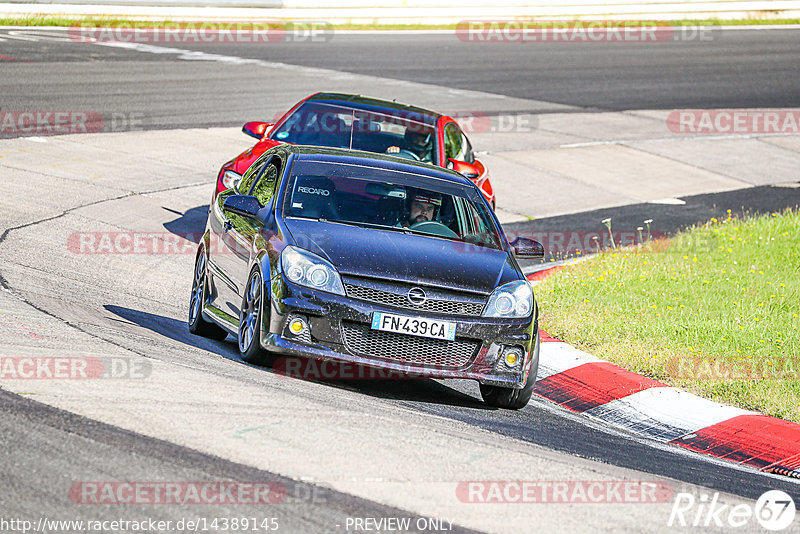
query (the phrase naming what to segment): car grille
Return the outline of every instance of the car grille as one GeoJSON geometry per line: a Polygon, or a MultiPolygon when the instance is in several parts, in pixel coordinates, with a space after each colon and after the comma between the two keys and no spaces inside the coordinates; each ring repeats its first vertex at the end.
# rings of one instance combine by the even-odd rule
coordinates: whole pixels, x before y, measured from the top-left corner
{"type": "Polygon", "coordinates": [[[483,303],[456,301],[458,300],[445,300],[429,298],[421,305],[416,305],[410,302],[405,294],[389,292],[374,288],[349,284],[344,284],[347,296],[355,299],[379,303],[395,307],[450,315],[481,316],[484,307],[483,303]]]}
{"type": "Polygon", "coordinates": [[[349,351],[358,356],[387,360],[408,365],[452,369],[462,369],[470,364],[480,348],[480,342],[476,340],[459,340],[451,341],[373,330],[367,325],[343,321],[342,326],[345,344],[349,351]]]}

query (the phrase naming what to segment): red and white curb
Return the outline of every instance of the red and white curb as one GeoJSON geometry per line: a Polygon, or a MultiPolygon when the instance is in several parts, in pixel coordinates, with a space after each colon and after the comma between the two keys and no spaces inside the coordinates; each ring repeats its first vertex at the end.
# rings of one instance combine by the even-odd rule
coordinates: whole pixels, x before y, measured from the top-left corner
{"type": "MultiPolygon", "coordinates": [[[[541,331],[542,348],[535,393],[574,412],[586,414],[607,423],[659,441],[755,468],[762,471],[800,478],[800,424],[714,402],[629,371],[605,361],[554,338],[541,331]]],[[[560,266],[555,266],[527,275],[530,280],[539,280],[560,266]]]]}

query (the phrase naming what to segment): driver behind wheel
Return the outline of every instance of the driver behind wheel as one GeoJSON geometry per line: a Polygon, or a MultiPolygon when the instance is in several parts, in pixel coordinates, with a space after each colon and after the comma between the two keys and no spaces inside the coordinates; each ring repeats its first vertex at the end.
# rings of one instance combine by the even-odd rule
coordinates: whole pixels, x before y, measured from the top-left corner
{"type": "Polygon", "coordinates": [[[409,227],[415,224],[427,221],[438,221],[439,209],[442,204],[441,194],[433,192],[421,192],[410,195],[408,209],[407,211],[408,215],[407,219],[403,225],[405,227],[409,227]]]}
{"type": "Polygon", "coordinates": [[[411,153],[418,157],[420,161],[432,161],[430,156],[433,144],[432,141],[432,135],[431,131],[425,132],[416,131],[412,128],[407,128],[404,134],[404,147],[394,146],[387,147],[386,154],[398,154],[403,150],[411,153]]]}

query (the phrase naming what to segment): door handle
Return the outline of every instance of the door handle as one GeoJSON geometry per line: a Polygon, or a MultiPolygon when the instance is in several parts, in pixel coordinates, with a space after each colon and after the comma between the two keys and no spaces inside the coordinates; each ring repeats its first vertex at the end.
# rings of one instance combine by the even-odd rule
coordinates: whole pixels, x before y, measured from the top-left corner
{"type": "Polygon", "coordinates": [[[230,223],[231,222],[226,220],[223,225],[224,229],[225,234],[226,233],[232,228],[232,224],[230,223]]]}

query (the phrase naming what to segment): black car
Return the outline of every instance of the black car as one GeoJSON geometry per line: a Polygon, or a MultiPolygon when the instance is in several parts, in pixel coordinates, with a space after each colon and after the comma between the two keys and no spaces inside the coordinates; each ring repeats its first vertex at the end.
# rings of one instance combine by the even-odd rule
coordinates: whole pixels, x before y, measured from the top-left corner
{"type": "Polygon", "coordinates": [[[271,148],[255,161],[235,187],[220,194],[210,208],[206,231],[198,249],[189,313],[189,329],[196,334],[220,339],[231,333],[236,337],[244,361],[259,362],[265,353],[338,360],[374,368],[391,369],[404,375],[478,380],[485,403],[498,407],[520,409],[529,401],[537,374],[539,349],[538,310],[531,287],[514,257],[542,257],[541,244],[521,237],[509,245],[489,204],[470,180],[453,171],[365,152],[287,145],[271,148]]]}

